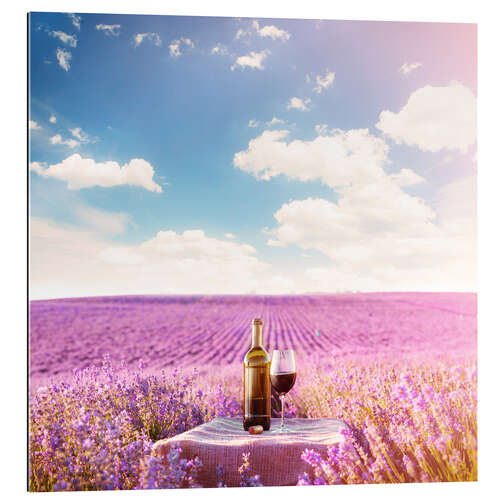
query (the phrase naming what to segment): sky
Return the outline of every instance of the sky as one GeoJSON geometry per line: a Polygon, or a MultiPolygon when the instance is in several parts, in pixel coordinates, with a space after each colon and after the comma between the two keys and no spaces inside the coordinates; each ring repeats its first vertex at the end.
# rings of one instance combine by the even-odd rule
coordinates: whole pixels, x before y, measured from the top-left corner
{"type": "Polygon", "coordinates": [[[477,48],[475,24],[463,24],[49,13],[31,13],[29,21],[30,298],[36,299],[62,297],[129,294],[327,293],[353,291],[476,291],[476,142],[477,48]]]}

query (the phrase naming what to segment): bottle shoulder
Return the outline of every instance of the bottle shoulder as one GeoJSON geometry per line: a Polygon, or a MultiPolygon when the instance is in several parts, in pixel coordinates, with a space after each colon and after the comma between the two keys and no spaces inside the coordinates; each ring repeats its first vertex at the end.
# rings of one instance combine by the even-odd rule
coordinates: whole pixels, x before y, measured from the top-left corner
{"type": "Polygon", "coordinates": [[[246,354],[244,358],[244,366],[258,366],[264,364],[270,363],[271,361],[270,355],[268,353],[263,347],[260,346],[256,347],[252,347],[246,354]]]}

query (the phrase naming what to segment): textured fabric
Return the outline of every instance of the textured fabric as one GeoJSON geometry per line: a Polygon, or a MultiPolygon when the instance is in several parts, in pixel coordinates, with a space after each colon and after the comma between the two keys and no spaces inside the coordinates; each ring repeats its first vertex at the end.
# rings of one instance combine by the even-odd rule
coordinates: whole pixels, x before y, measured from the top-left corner
{"type": "Polygon", "coordinates": [[[304,448],[313,448],[324,456],[328,447],[343,440],[340,431],[345,425],[342,421],[330,418],[318,419],[304,419],[300,418],[286,419],[286,426],[294,432],[279,434],[280,419],[274,417],[271,421],[271,429],[258,435],[251,435],[243,429],[242,418],[219,417],[209,422],[179,435],[155,443],[153,453],[164,457],[174,443],[182,448],[182,457],[190,459],[197,456],[203,461],[203,467],[198,476],[198,483],[205,487],[217,487],[216,465],[221,465],[224,470],[223,480],[229,487],[240,486],[240,476],[237,470],[242,463],[242,454],[250,452],[251,475],[259,474],[264,486],[296,485],[300,473],[310,471],[311,467],[300,458],[304,448]]]}

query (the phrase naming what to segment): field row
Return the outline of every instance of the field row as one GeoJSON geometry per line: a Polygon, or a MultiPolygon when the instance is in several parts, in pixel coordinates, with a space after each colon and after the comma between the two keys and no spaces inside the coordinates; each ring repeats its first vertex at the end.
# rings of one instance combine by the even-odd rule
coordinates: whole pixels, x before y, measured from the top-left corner
{"type": "Polygon", "coordinates": [[[241,361],[250,344],[250,324],[253,317],[262,317],[264,325],[264,340],[268,349],[289,347],[296,350],[298,361],[359,354],[433,352],[474,352],[476,344],[476,298],[474,294],[384,293],[377,294],[322,295],[314,296],[200,296],[158,297],[136,296],[33,301],[30,305],[30,373],[32,383],[53,376],[67,376],[76,368],[83,368],[100,362],[106,353],[114,360],[136,368],[141,358],[147,368],[153,370],[175,366],[225,365],[241,361]]]}

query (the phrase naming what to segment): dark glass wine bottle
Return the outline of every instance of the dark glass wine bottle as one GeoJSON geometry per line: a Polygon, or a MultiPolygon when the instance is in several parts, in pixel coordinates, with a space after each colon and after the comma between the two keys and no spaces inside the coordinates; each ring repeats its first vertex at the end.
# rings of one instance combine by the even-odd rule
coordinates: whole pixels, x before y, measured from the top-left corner
{"type": "Polygon", "coordinates": [[[248,430],[250,426],[261,425],[264,430],[269,430],[271,421],[271,394],[270,371],[271,360],[269,355],[263,346],[262,337],[262,321],[257,318],[252,321],[252,346],[245,356],[244,361],[244,429],[248,430]]]}

